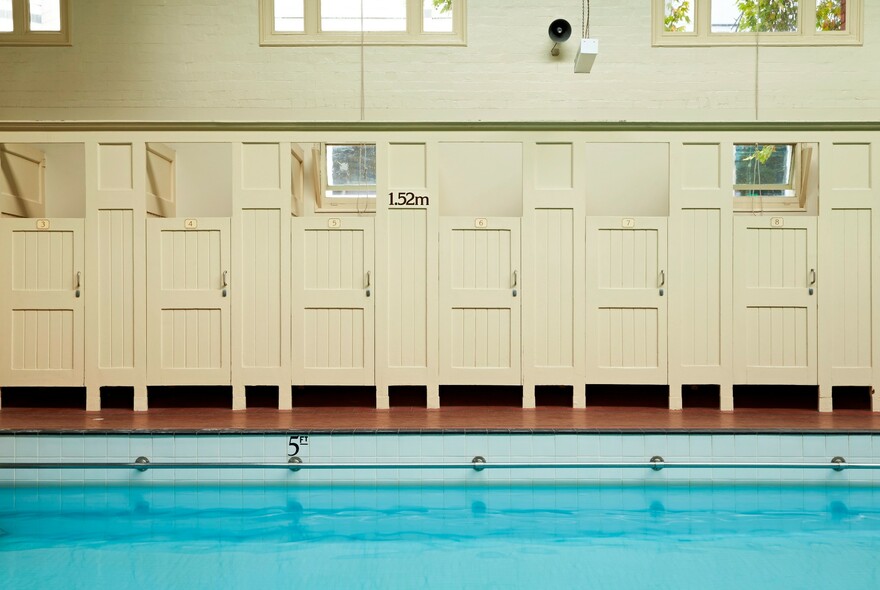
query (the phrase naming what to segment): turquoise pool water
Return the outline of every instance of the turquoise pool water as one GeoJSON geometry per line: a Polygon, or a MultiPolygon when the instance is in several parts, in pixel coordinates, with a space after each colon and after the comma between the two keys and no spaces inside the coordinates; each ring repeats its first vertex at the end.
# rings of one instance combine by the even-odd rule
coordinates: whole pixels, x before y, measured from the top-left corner
{"type": "Polygon", "coordinates": [[[0,587],[13,589],[313,588],[592,588],[835,589],[880,588],[880,486],[780,486],[741,484],[720,486],[488,485],[381,486],[374,485],[320,486],[73,486],[0,488],[0,587]]]}

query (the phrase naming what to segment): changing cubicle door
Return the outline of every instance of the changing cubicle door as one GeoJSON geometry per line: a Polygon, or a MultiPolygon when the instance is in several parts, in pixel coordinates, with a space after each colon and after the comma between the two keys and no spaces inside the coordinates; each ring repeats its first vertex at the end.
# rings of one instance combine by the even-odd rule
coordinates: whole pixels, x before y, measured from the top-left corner
{"type": "Polygon", "coordinates": [[[375,279],[373,268],[373,219],[361,217],[322,218],[293,218],[291,235],[292,257],[292,340],[291,344],[293,380],[294,385],[372,385],[374,381],[374,321],[375,279]]]}
{"type": "Polygon", "coordinates": [[[440,307],[441,383],[453,385],[517,385],[522,383],[521,369],[520,240],[520,218],[494,217],[476,218],[441,217],[440,267],[440,307]]]}
{"type": "Polygon", "coordinates": [[[148,382],[152,385],[222,385],[230,383],[230,299],[233,289],[229,263],[229,218],[176,219],[147,219],[147,298],[148,382]]]}
{"type": "Polygon", "coordinates": [[[817,279],[816,218],[803,216],[759,217],[745,214],[734,219],[734,379],[736,384],[775,384],[808,385],[817,383],[817,279]]]}
{"type": "Polygon", "coordinates": [[[84,309],[85,279],[83,272],[83,219],[2,219],[0,223],[0,386],[82,386],[84,354],[84,309]]]}
{"type": "Polygon", "coordinates": [[[667,284],[666,267],[667,245],[667,219],[659,217],[587,217],[587,247],[587,382],[597,384],[667,384],[667,284]]]}

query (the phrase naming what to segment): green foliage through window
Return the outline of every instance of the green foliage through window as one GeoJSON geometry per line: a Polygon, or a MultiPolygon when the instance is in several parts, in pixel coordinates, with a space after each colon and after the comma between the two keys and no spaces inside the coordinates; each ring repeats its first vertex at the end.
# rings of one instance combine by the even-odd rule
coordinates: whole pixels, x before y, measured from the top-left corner
{"type": "Polygon", "coordinates": [[[664,27],[666,31],[671,32],[683,31],[687,27],[685,26],[691,23],[690,8],[690,0],[671,0],[666,2],[666,9],[664,21],[664,27]]]}

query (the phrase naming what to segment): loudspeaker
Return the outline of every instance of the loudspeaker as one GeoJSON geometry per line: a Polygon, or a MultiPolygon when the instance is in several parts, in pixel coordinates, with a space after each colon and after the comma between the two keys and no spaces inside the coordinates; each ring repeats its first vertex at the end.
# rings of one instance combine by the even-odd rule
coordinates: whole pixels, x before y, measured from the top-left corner
{"type": "Polygon", "coordinates": [[[548,33],[551,40],[555,43],[559,43],[567,41],[570,37],[572,32],[572,26],[564,19],[557,19],[552,22],[549,28],[548,33]]]}

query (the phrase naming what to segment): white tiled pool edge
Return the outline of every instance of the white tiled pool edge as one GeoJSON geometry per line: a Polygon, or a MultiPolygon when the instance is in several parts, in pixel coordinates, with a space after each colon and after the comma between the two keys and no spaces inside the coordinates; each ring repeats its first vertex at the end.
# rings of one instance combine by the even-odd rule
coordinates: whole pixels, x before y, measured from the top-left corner
{"type": "MultiPolygon", "coordinates": [[[[488,463],[645,462],[657,454],[669,462],[768,464],[773,463],[829,463],[834,456],[844,457],[848,463],[880,464],[880,434],[706,433],[414,433],[303,434],[292,432],[264,434],[203,433],[189,434],[0,434],[0,463],[130,463],[141,455],[159,463],[183,462],[284,463],[294,451],[306,464],[391,463],[468,463],[476,456],[484,456],[488,463]]],[[[726,482],[752,481],[880,484],[880,469],[843,471],[744,467],[699,469],[643,469],[597,468],[571,469],[549,468],[488,469],[478,472],[471,469],[332,469],[291,471],[274,469],[155,469],[142,472],[126,469],[0,469],[0,485],[28,485],[66,482],[111,483],[275,482],[292,484],[328,482],[399,483],[405,482],[568,481],[601,483],[726,482]]]]}

